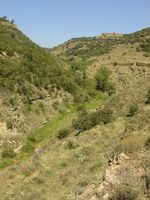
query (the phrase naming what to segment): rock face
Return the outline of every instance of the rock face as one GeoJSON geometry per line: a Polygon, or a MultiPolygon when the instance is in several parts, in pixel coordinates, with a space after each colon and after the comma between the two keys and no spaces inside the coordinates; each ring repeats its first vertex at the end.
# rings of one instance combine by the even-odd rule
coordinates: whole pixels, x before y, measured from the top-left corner
{"type": "Polygon", "coordinates": [[[0,54],[1,55],[5,57],[7,56],[7,53],[5,51],[1,51],[0,54]]]}
{"type": "Polygon", "coordinates": [[[111,162],[109,167],[106,170],[104,180],[101,184],[99,188],[99,193],[104,194],[103,196],[103,200],[109,200],[112,195],[116,195],[116,191],[118,192],[119,190],[120,194],[125,196],[128,195],[128,191],[129,195],[133,194],[137,195],[138,199],[145,199],[149,198],[149,187],[145,191],[147,178],[150,175],[146,176],[145,175],[146,172],[147,174],[148,168],[145,168],[144,163],[145,157],[144,159],[144,154],[141,153],[140,158],[132,159],[127,156],[123,153],[120,154],[120,155],[111,162]]]}
{"type": "Polygon", "coordinates": [[[128,196],[128,192],[132,192],[130,193],[138,196],[138,200],[140,196],[140,199],[147,200],[149,197],[149,175],[144,176],[145,172],[145,170],[140,160],[133,160],[127,156],[123,153],[122,153],[117,157],[111,162],[106,170],[104,177],[104,179],[99,186],[93,185],[88,185],[85,191],[80,195],[78,199],[83,200],[83,199],[92,200],[96,200],[100,199],[104,200],[117,199],[116,196],[112,196],[117,192],[115,191],[124,192],[126,193],[121,193],[118,195],[123,195],[123,199],[129,199],[124,195],[128,196]],[[146,188],[147,185],[147,191],[145,191],[144,187],[146,188]],[[130,190],[125,190],[124,188],[128,188],[130,190]]]}
{"type": "Polygon", "coordinates": [[[128,158],[124,153],[122,153],[117,157],[119,158],[115,159],[111,162],[109,167],[107,168],[109,169],[106,169],[105,177],[105,181],[111,184],[119,184],[121,182],[120,177],[120,165],[122,168],[122,164],[123,165],[129,160],[129,156],[128,158]]]}

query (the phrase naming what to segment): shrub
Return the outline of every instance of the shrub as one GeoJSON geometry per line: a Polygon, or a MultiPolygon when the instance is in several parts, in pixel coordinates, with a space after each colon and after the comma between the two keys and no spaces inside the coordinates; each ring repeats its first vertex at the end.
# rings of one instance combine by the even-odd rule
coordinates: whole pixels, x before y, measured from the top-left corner
{"type": "Polygon", "coordinates": [[[108,85],[110,74],[110,70],[103,66],[102,66],[100,70],[99,69],[96,75],[96,83],[97,81],[96,88],[97,90],[106,91],[106,89],[108,85]]]}
{"type": "Polygon", "coordinates": [[[146,149],[150,149],[150,137],[146,139],[148,140],[145,141],[145,147],[146,149]]]}
{"type": "Polygon", "coordinates": [[[113,66],[117,66],[117,62],[115,61],[114,60],[113,66]]]}
{"type": "Polygon", "coordinates": [[[41,101],[39,104],[39,108],[40,108],[42,112],[45,112],[45,106],[41,101]]]}
{"type": "Polygon", "coordinates": [[[110,96],[114,94],[116,90],[114,84],[110,83],[108,83],[106,90],[108,95],[110,96]]]}
{"type": "Polygon", "coordinates": [[[7,55],[11,57],[15,54],[14,53],[13,51],[7,51],[7,55]]]}
{"type": "Polygon", "coordinates": [[[110,198],[110,200],[136,200],[138,195],[138,192],[131,188],[130,186],[122,185],[123,186],[118,186],[118,188],[116,188],[115,192],[110,198]]]}
{"type": "Polygon", "coordinates": [[[82,131],[88,130],[97,125],[101,123],[105,124],[109,123],[112,118],[112,113],[110,109],[106,108],[105,109],[97,111],[90,113],[85,112],[87,111],[82,111],[79,115],[77,120],[74,124],[74,127],[79,130],[82,131]]]}
{"type": "Polygon", "coordinates": [[[68,92],[72,94],[75,94],[76,92],[76,85],[72,82],[66,82],[62,84],[62,85],[65,91],[66,90],[68,92]]]}
{"type": "Polygon", "coordinates": [[[77,106],[77,110],[80,111],[84,111],[85,110],[85,106],[82,104],[81,104],[77,106]]]}
{"type": "Polygon", "coordinates": [[[7,119],[6,121],[6,125],[7,129],[12,129],[13,126],[12,119],[7,119]]]}
{"type": "Polygon", "coordinates": [[[10,148],[7,148],[3,150],[2,153],[2,157],[5,158],[14,158],[16,155],[14,151],[10,148]]]}
{"type": "Polygon", "coordinates": [[[23,147],[22,146],[22,151],[25,153],[31,154],[35,149],[34,145],[35,141],[33,141],[35,139],[33,137],[33,140],[31,139],[32,140],[27,140],[27,141],[23,147]]]}
{"type": "Polygon", "coordinates": [[[100,121],[105,124],[109,123],[111,121],[112,117],[112,112],[109,108],[105,108],[105,109],[99,111],[98,113],[100,116],[100,121]]]}
{"type": "Polygon", "coordinates": [[[120,152],[123,152],[129,154],[127,153],[132,153],[140,151],[144,148],[145,142],[145,137],[142,135],[131,135],[121,140],[120,145],[120,152]]]}
{"type": "Polygon", "coordinates": [[[74,143],[74,142],[69,140],[67,144],[67,148],[71,150],[72,149],[74,149],[78,147],[78,145],[74,143]]]}
{"type": "Polygon", "coordinates": [[[32,110],[32,105],[28,103],[25,103],[23,106],[23,110],[24,114],[27,114],[31,112],[32,110]]]}
{"type": "Polygon", "coordinates": [[[86,112],[87,111],[83,111],[79,114],[78,119],[74,124],[74,127],[79,130],[83,131],[85,130],[89,130],[91,128],[95,125],[97,124],[94,122],[94,113],[93,116],[93,120],[91,114],[86,112]]]}
{"type": "Polygon", "coordinates": [[[8,102],[9,100],[9,105],[10,103],[13,107],[17,102],[16,101],[16,98],[10,97],[9,96],[8,102]]]}
{"type": "Polygon", "coordinates": [[[146,99],[145,104],[150,104],[150,90],[149,88],[147,95],[146,94],[146,99]]]}
{"type": "Polygon", "coordinates": [[[127,117],[131,117],[137,113],[139,109],[137,104],[132,104],[129,109],[127,115],[127,117]]]}
{"type": "Polygon", "coordinates": [[[150,174],[148,173],[146,174],[145,175],[145,186],[147,193],[147,195],[150,199],[150,174]]]}
{"type": "Polygon", "coordinates": [[[58,110],[59,106],[59,102],[57,100],[53,102],[52,101],[52,106],[54,110],[58,110]]]}
{"type": "Polygon", "coordinates": [[[63,139],[69,135],[69,130],[67,129],[63,129],[59,131],[58,130],[57,137],[59,139],[63,139]]]}
{"type": "Polygon", "coordinates": [[[95,79],[96,77],[96,89],[99,90],[104,91],[102,92],[107,92],[110,97],[114,92],[115,94],[115,88],[114,84],[110,81],[110,74],[111,74],[110,70],[103,66],[97,73],[95,79]]]}

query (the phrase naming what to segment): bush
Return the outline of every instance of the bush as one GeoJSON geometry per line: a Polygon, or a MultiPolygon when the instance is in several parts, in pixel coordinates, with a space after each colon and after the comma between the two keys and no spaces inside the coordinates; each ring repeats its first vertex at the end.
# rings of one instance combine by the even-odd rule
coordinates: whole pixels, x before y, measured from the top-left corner
{"type": "Polygon", "coordinates": [[[137,113],[139,109],[137,104],[132,104],[129,109],[127,115],[127,117],[131,117],[137,113]]]}
{"type": "Polygon", "coordinates": [[[138,195],[138,192],[133,189],[129,186],[124,185],[122,186],[118,186],[118,188],[116,188],[115,192],[111,198],[110,196],[110,200],[136,200],[138,195]]]}
{"type": "Polygon", "coordinates": [[[115,94],[115,87],[113,83],[111,82],[109,78],[110,78],[110,74],[111,74],[110,70],[103,66],[97,73],[95,79],[96,77],[96,89],[99,90],[104,91],[102,92],[107,92],[110,97],[114,92],[115,94]]]}
{"type": "Polygon", "coordinates": [[[85,110],[85,106],[82,104],[81,104],[77,106],[77,111],[84,111],[85,110]]]}
{"type": "Polygon", "coordinates": [[[106,90],[108,95],[110,96],[114,94],[116,90],[114,84],[110,83],[108,83],[106,90]]]}
{"type": "Polygon", "coordinates": [[[7,129],[12,129],[13,125],[12,120],[11,119],[7,119],[6,121],[6,125],[7,129]]]}
{"type": "Polygon", "coordinates": [[[99,111],[98,113],[100,116],[100,121],[105,124],[109,123],[111,121],[112,117],[112,112],[109,108],[105,108],[105,109],[99,111]]]}
{"type": "Polygon", "coordinates": [[[105,124],[109,123],[112,117],[112,113],[110,109],[106,109],[105,107],[105,109],[90,113],[85,112],[87,111],[82,111],[79,115],[77,120],[74,124],[74,127],[79,130],[82,131],[88,130],[97,125],[101,123],[105,124]]]}
{"type": "Polygon", "coordinates": [[[10,148],[7,148],[3,150],[2,153],[2,157],[5,158],[14,158],[16,155],[14,151],[10,148]]]}
{"type": "Polygon", "coordinates": [[[59,102],[57,100],[53,102],[52,101],[52,106],[54,110],[58,110],[59,106],[59,102]]]}
{"type": "Polygon", "coordinates": [[[114,60],[113,66],[117,66],[117,62],[115,61],[114,60]]]}
{"type": "Polygon", "coordinates": [[[145,104],[150,104],[150,90],[149,88],[147,95],[146,94],[146,99],[145,104]]]}
{"type": "Polygon", "coordinates": [[[69,140],[67,144],[67,148],[71,150],[72,149],[74,149],[78,147],[78,145],[73,142],[69,140]]]}
{"type": "Polygon", "coordinates": [[[120,145],[118,148],[120,151],[121,152],[123,152],[127,154],[141,151],[141,149],[142,151],[145,145],[145,137],[142,135],[131,135],[127,137],[125,137],[125,138],[121,140],[120,145]]]}
{"type": "Polygon", "coordinates": [[[23,147],[22,146],[22,151],[25,153],[31,154],[35,149],[34,144],[35,142],[33,137],[33,141],[31,138],[31,140],[27,140],[27,141],[23,147]]]}
{"type": "Polygon", "coordinates": [[[63,139],[69,135],[69,130],[67,129],[63,129],[59,131],[58,130],[57,137],[59,139],[63,139]]]}
{"type": "Polygon", "coordinates": [[[103,68],[102,66],[100,70],[98,70],[98,71],[95,78],[96,78],[96,83],[97,81],[96,88],[97,90],[106,91],[106,89],[108,85],[110,74],[110,70],[103,66],[103,68]]]}
{"type": "Polygon", "coordinates": [[[10,97],[9,97],[8,101],[10,105],[15,106],[16,102],[17,104],[16,98],[10,97]]]}
{"type": "Polygon", "coordinates": [[[150,137],[146,139],[148,140],[145,141],[145,147],[146,149],[150,149],[150,137]]]}
{"type": "Polygon", "coordinates": [[[77,129],[82,131],[90,129],[92,127],[92,123],[90,119],[90,115],[84,110],[80,112],[77,120],[74,124],[74,127],[77,129]]]}

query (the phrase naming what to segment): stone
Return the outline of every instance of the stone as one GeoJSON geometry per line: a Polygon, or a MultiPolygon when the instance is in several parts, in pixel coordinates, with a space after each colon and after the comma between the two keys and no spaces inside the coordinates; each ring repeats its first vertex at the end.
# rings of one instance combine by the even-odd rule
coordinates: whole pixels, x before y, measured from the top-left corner
{"type": "Polygon", "coordinates": [[[128,160],[129,160],[129,157],[127,156],[123,153],[121,153],[118,157],[118,159],[123,161],[128,160]]]}
{"type": "Polygon", "coordinates": [[[103,196],[103,200],[109,200],[109,194],[107,193],[103,196]]]}

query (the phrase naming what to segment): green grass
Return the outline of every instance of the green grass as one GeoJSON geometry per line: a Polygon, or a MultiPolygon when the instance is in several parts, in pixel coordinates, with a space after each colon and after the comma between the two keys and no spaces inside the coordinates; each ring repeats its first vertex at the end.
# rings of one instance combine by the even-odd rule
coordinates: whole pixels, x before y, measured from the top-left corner
{"type": "Polygon", "coordinates": [[[97,96],[96,96],[94,100],[91,101],[84,104],[86,110],[87,108],[87,110],[90,109],[94,109],[100,104],[104,102],[107,98],[107,96],[103,93],[99,92],[97,96]]]}
{"type": "Polygon", "coordinates": [[[14,159],[12,158],[5,158],[1,160],[0,163],[0,170],[1,170],[11,165],[12,163],[13,165],[14,159]]]}

